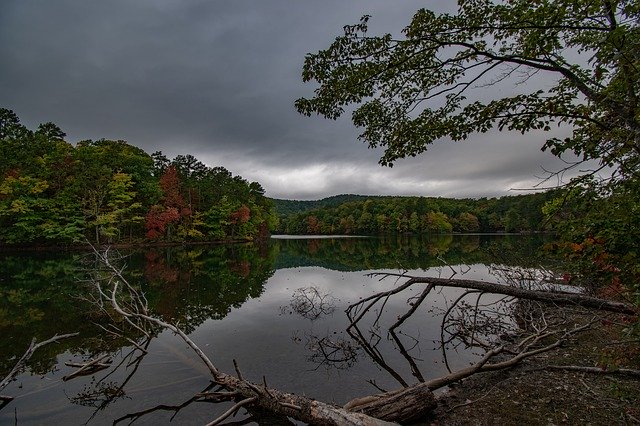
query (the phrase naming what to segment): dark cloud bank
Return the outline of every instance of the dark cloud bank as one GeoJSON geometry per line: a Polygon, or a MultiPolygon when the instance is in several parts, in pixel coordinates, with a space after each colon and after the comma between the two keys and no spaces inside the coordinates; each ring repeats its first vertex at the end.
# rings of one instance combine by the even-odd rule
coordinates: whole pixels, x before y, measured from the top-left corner
{"type": "Polygon", "coordinates": [[[362,14],[372,14],[372,31],[400,31],[418,7],[431,6],[423,1],[337,0],[318,2],[291,0],[249,1],[190,1],[160,0],[81,1],[5,0],[0,5],[0,105],[14,110],[30,128],[44,121],[54,121],[67,132],[69,141],[103,138],[124,139],[150,152],[161,150],[168,156],[191,153],[209,165],[222,165],[244,178],[261,182],[270,196],[278,198],[311,199],[342,193],[442,196],[496,196],[508,194],[509,188],[527,188],[539,182],[535,175],[543,175],[541,166],[556,170],[563,165],[549,154],[539,152],[544,138],[541,134],[488,133],[464,143],[439,142],[421,157],[400,161],[391,169],[377,165],[380,153],[357,141],[357,131],[347,119],[334,121],[298,116],[293,107],[294,99],[312,94],[313,86],[301,84],[300,73],[305,54],[326,47],[346,24],[356,22],[362,14]]]}

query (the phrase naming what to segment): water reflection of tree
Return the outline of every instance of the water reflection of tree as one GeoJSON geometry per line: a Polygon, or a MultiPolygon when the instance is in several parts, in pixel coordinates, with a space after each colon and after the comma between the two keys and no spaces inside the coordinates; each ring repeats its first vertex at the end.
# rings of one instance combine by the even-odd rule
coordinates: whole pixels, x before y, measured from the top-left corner
{"type": "MultiPolygon", "coordinates": [[[[151,311],[179,325],[184,332],[190,332],[207,319],[223,318],[233,307],[237,307],[250,297],[257,297],[262,293],[264,284],[273,273],[270,252],[246,244],[246,246],[218,246],[211,249],[174,249],[163,252],[152,251],[145,254],[143,271],[147,282],[139,288],[128,287],[128,298],[144,300],[143,304],[134,306],[125,301],[120,301],[126,309],[145,309],[143,313],[148,315],[151,311]]],[[[135,374],[147,352],[148,345],[159,329],[146,323],[135,323],[127,321],[120,327],[114,326],[117,322],[112,313],[101,300],[106,294],[101,292],[109,286],[109,276],[101,275],[101,267],[96,267],[91,280],[98,292],[93,302],[103,316],[111,317],[107,331],[110,335],[125,339],[134,346],[127,346],[124,354],[119,355],[120,360],[106,375],[87,384],[82,391],[69,399],[73,403],[94,407],[93,417],[117,400],[126,396],[126,386],[135,374]],[[116,381],[107,380],[118,371],[124,372],[124,379],[116,381]]],[[[125,257],[112,251],[111,260],[123,264],[125,257]]],[[[162,406],[157,408],[176,412],[184,405],[177,406],[162,406]]],[[[137,276],[136,271],[128,271],[126,277],[137,276]]],[[[136,420],[136,414],[120,420],[136,420]]],[[[201,392],[209,392],[213,386],[209,386],[201,392]]]]}
{"type": "Polygon", "coordinates": [[[317,287],[312,286],[301,288],[295,290],[291,298],[290,304],[286,307],[281,307],[281,310],[286,310],[287,308],[306,319],[313,321],[325,315],[332,314],[335,310],[335,299],[330,293],[321,293],[317,287]]]}
{"type": "MultiPolygon", "coordinates": [[[[82,265],[82,255],[64,256],[48,253],[40,253],[36,256],[25,253],[17,253],[0,257],[0,333],[3,337],[0,341],[0,373],[8,372],[14,361],[20,357],[32,338],[42,341],[54,335],[78,332],[83,336],[98,335],[99,331],[87,320],[84,302],[78,299],[79,291],[78,279],[82,265]]],[[[42,348],[30,359],[27,365],[34,373],[43,374],[54,368],[57,354],[67,350],[76,351],[99,344],[97,340],[84,342],[79,338],[72,338],[42,348]]]]}
{"type": "MultiPolygon", "coordinates": [[[[490,288],[493,284],[466,280],[467,285],[478,288],[465,288],[463,284],[456,295],[450,297],[443,308],[430,308],[440,322],[440,340],[438,346],[442,354],[442,360],[450,374],[440,381],[430,381],[420,368],[421,361],[414,353],[420,342],[420,338],[403,332],[402,327],[420,308],[425,309],[425,300],[433,294],[438,286],[447,286],[452,283],[448,278],[417,278],[399,274],[381,274],[383,278],[395,277],[405,280],[396,283],[391,290],[377,293],[350,305],[346,312],[350,323],[346,330],[351,339],[314,336],[307,337],[312,355],[308,358],[318,366],[342,369],[351,367],[362,352],[405,388],[411,387],[412,382],[424,383],[435,388],[454,378],[486,369],[503,368],[530,356],[555,348],[568,337],[587,328],[593,319],[588,317],[581,326],[572,324],[580,315],[580,309],[553,309],[545,308],[542,302],[499,293],[500,289],[490,288]],[[474,352],[478,358],[477,370],[454,372],[449,361],[449,354],[462,349],[465,353],[474,352]],[[389,322],[383,315],[385,305],[391,298],[401,294],[407,294],[415,285],[422,285],[421,291],[410,293],[407,298],[407,309],[389,322]],[[387,347],[380,344],[391,339],[397,352],[405,361],[413,378],[404,377],[400,372],[406,369],[391,364],[385,355],[387,347]],[[488,363],[498,354],[503,355],[506,362],[488,363]]],[[[493,265],[491,270],[501,284],[520,290],[542,293],[558,289],[556,284],[548,284],[554,280],[552,272],[542,269],[493,265]]],[[[571,304],[578,302],[562,300],[563,295],[555,293],[560,296],[556,303],[571,304]]],[[[368,380],[372,385],[384,392],[373,380],[368,380]]]]}
{"type": "MultiPolygon", "coordinates": [[[[55,369],[58,355],[67,351],[78,354],[114,353],[132,342],[111,335],[107,339],[101,325],[109,322],[108,318],[87,304],[88,289],[83,283],[87,272],[99,269],[93,254],[79,253],[74,255],[45,252],[36,254],[20,253],[0,257],[0,331],[4,337],[0,342],[0,373],[7,373],[13,366],[13,360],[18,359],[34,336],[39,342],[57,334],[79,332],[80,336],[41,348],[28,362],[29,369],[35,374],[44,374],[55,369]]],[[[207,319],[219,319],[249,298],[258,297],[263,291],[265,282],[273,273],[275,248],[263,244],[188,248],[178,247],[165,250],[150,250],[143,252],[123,252],[126,268],[122,271],[126,278],[139,282],[152,308],[166,318],[179,323],[186,330],[192,330],[207,319]]]]}
{"type": "Polygon", "coordinates": [[[280,253],[277,260],[276,268],[307,266],[320,266],[335,270],[351,271],[373,269],[424,269],[442,265],[441,258],[451,265],[479,263],[489,264],[495,261],[497,253],[513,253],[512,258],[501,262],[508,265],[516,265],[524,262],[526,266],[536,266],[540,259],[541,238],[522,238],[517,236],[445,235],[435,236],[389,236],[358,238],[329,238],[306,240],[287,239],[277,240],[276,244],[280,253]]]}
{"type": "MultiPolygon", "coordinates": [[[[310,353],[307,359],[316,365],[316,369],[325,366],[330,368],[343,369],[349,368],[356,362],[359,349],[350,339],[345,339],[335,331],[324,336],[319,336],[312,333],[305,333],[303,337],[298,336],[299,331],[295,331],[292,340],[297,343],[303,340],[305,347],[310,353]]],[[[334,314],[337,299],[329,293],[323,293],[315,286],[296,289],[291,297],[289,305],[280,307],[282,313],[294,313],[310,321],[314,321],[324,316],[334,314]]]]}
{"type": "MultiPolygon", "coordinates": [[[[90,382],[84,385],[82,390],[75,395],[67,397],[71,403],[95,408],[92,414],[85,423],[88,423],[96,416],[110,405],[120,399],[127,397],[125,388],[135,375],[141,365],[144,358],[148,353],[148,349],[151,342],[155,335],[152,330],[144,330],[147,335],[141,338],[130,347],[125,350],[121,350],[120,361],[114,365],[106,364],[98,371],[108,368],[112,368],[106,374],[99,378],[95,375],[96,371],[88,371],[87,374],[91,374],[92,378],[90,382]],[[125,377],[121,380],[109,380],[114,374],[123,369],[125,370],[125,377]]],[[[72,377],[67,376],[66,380],[70,380],[79,376],[75,375],[72,377]]]]}
{"type": "MultiPolygon", "coordinates": [[[[437,257],[442,256],[449,263],[490,263],[496,254],[514,256],[502,263],[510,265],[522,260],[516,253],[527,252],[525,259],[535,259],[530,254],[538,249],[539,243],[529,243],[520,238],[448,237],[423,239],[401,237],[383,238],[313,240],[312,248],[309,241],[280,240],[273,244],[263,244],[186,248],[180,247],[131,253],[127,260],[126,277],[142,284],[152,306],[165,317],[177,320],[190,330],[209,318],[222,318],[231,309],[239,306],[248,298],[259,296],[263,290],[263,284],[278,266],[323,265],[336,270],[352,270],[394,268],[424,268],[441,264],[437,257]]],[[[44,348],[31,359],[29,366],[35,372],[44,373],[54,368],[56,355],[67,350],[74,352],[95,352],[108,347],[116,348],[119,342],[104,341],[94,323],[99,321],[80,298],[86,290],[79,283],[86,269],[92,269],[91,262],[86,263],[86,254],[74,255],[44,252],[36,255],[25,253],[8,254],[0,258],[1,284],[0,289],[0,331],[5,338],[0,339],[0,370],[7,371],[11,366],[10,360],[20,356],[32,337],[43,340],[57,333],[80,332],[82,338],[66,340],[57,345],[44,348]]],[[[538,261],[530,260],[531,266],[538,261]]]]}
{"type": "Polygon", "coordinates": [[[244,245],[221,245],[204,249],[173,248],[162,253],[147,257],[153,259],[150,266],[148,261],[144,270],[149,272],[145,274],[147,284],[145,288],[150,305],[165,318],[179,323],[186,331],[190,332],[207,319],[221,319],[232,309],[241,306],[247,299],[260,296],[264,290],[264,284],[273,273],[274,250],[255,245],[244,245]],[[165,277],[178,277],[176,281],[164,279],[165,277]]]}

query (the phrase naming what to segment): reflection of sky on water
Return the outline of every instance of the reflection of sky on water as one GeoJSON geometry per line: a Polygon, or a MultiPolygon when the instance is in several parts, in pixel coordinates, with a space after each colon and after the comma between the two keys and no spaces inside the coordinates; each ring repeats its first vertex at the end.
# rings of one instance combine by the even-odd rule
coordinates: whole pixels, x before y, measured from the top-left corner
{"type": "MultiPolygon", "coordinates": [[[[365,275],[373,271],[344,272],[315,267],[279,269],[266,283],[264,293],[258,298],[250,299],[221,320],[208,320],[190,335],[219,368],[227,372],[233,372],[233,359],[237,361],[245,377],[255,382],[262,382],[264,375],[269,385],[279,389],[342,404],[355,397],[378,392],[367,380],[375,380],[376,384],[386,389],[398,388],[399,384],[361,351],[357,363],[344,370],[318,365],[310,361],[311,349],[305,344],[312,336],[349,339],[345,330],[349,322],[344,311],[349,304],[376,292],[389,289],[398,284],[397,278],[390,277],[382,281],[365,275]],[[322,294],[330,294],[337,307],[334,312],[311,321],[288,309],[292,296],[298,288],[314,287],[322,294]]],[[[180,339],[166,332],[153,341],[139,370],[126,387],[127,398],[120,399],[94,418],[89,424],[110,424],[115,417],[160,403],[178,404],[207,386],[208,371],[180,339]]],[[[93,408],[69,404],[65,394],[73,398],[91,384],[89,377],[63,382],[57,380],[72,370],[60,363],[60,371],[46,377],[22,376],[19,384],[34,391],[22,393],[12,385],[6,392],[20,396],[12,404],[20,416],[21,424],[38,424],[57,421],[66,424],[81,424],[90,418],[93,408]],[[30,400],[35,397],[40,400],[35,410],[30,400]]],[[[446,373],[436,341],[440,338],[440,321],[429,311],[434,307],[445,308],[445,300],[456,296],[461,291],[454,289],[435,291],[416,314],[402,326],[408,348],[413,346],[412,336],[421,342],[409,352],[415,358],[426,379],[446,373]]],[[[195,404],[181,412],[177,418],[179,424],[201,424],[211,420],[217,413],[226,409],[226,405],[195,404]]],[[[386,362],[411,384],[415,382],[408,365],[382,330],[383,337],[378,347],[386,362]]],[[[422,284],[390,299],[381,318],[383,327],[391,325],[396,317],[407,310],[406,298],[423,290],[422,284]]],[[[484,265],[471,265],[463,278],[487,279],[487,271],[484,265]]],[[[137,424],[151,424],[169,421],[166,412],[143,417],[137,424]]],[[[409,274],[450,276],[450,268],[433,268],[426,271],[408,271],[409,274]]],[[[453,368],[463,367],[471,359],[469,354],[459,353],[451,358],[453,368]]],[[[115,382],[122,381],[126,375],[122,370],[109,379],[115,382]]],[[[13,413],[1,412],[0,420],[9,421],[13,413]]],[[[61,363],[74,358],[67,353],[58,358],[61,363]]],[[[370,321],[363,321],[362,331],[366,334],[370,321]]],[[[378,314],[373,310],[371,318],[378,314]]]]}
{"type": "MultiPolygon", "coordinates": [[[[310,350],[304,347],[305,338],[312,336],[335,338],[349,338],[345,332],[348,322],[344,311],[349,304],[376,292],[391,289],[396,283],[396,278],[390,277],[383,281],[365,275],[372,271],[346,272],[332,271],[317,267],[279,269],[268,282],[262,297],[247,301],[241,308],[234,310],[222,321],[207,321],[191,335],[198,342],[207,342],[207,353],[227,371],[232,371],[232,358],[236,359],[246,376],[259,382],[265,374],[270,385],[295,392],[342,403],[356,396],[377,391],[365,380],[374,379],[378,385],[388,389],[396,388],[400,385],[364,354],[360,355],[359,362],[347,370],[338,370],[317,365],[308,361],[310,350]],[[284,310],[296,289],[314,286],[323,294],[329,294],[335,299],[336,308],[333,313],[313,321],[304,318],[294,312],[284,310]],[[303,340],[296,343],[295,338],[303,340]]],[[[460,290],[448,289],[433,293],[422,308],[402,328],[403,332],[421,341],[411,353],[422,360],[419,364],[426,378],[444,373],[440,352],[433,350],[437,344],[432,341],[440,339],[440,320],[436,321],[428,311],[435,306],[444,308],[444,299],[458,295],[460,290]]],[[[386,304],[382,325],[388,327],[397,317],[408,309],[405,299],[425,288],[418,284],[415,288],[390,299],[386,304]]],[[[378,346],[387,361],[409,382],[414,382],[407,363],[385,337],[378,346]]],[[[476,279],[486,278],[486,268],[475,264],[464,277],[476,279]]],[[[452,366],[462,366],[469,358],[462,355],[452,366]]],[[[429,270],[430,274],[439,275],[439,270],[429,270]]],[[[366,334],[368,323],[365,319],[363,330],[366,334]]],[[[417,274],[424,271],[408,271],[417,274]]],[[[414,345],[408,338],[408,346],[414,345]]]]}

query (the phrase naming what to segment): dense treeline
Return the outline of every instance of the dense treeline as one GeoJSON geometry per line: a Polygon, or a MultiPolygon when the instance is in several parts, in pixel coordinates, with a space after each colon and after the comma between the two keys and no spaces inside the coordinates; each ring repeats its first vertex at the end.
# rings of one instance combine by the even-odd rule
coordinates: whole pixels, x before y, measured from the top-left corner
{"type": "MultiPolygon", "coordinates": [[[[336,206],[330,198],[325,207],[315,208],[317,202],[307,205],[312,209],[304,211],[304,202],[299,202],[295,207],[300,211],[281,218],[278,232],[290,234],[360,234],[419,233],[442,234],[454,232],[470,233],[477,232],[535,232],[542,231],[546,223],[542,210],[543,206],[557,195],[551,191],[542,193],[497,198],[457,199],[422,197],[365,197],[359,196],[336,206]]],[[[289,203],[283,208],[279,208],[280,200],[275,200],[277,210],[285,210],[293,206],[289,203]]]]}
{"type": "Polygon", "coordinates": [[[151,155],[127,142],[102,139],[80,141],[74,146],[64,140],[65,133],[53,123],[40,124],[35,131],[27,129],[12,111],[0,108],[0,244],[66,244],[88,240],[94,243],[123,243],[147,241],[182,241],[248,239],[267,234],[276,221],[273,205],[258,182],[249,182],[221,167],[209,168],[191,155],[179,155],[171,161],[159,151],[151,155]]]}
{"type": "Polygon", "coordinates": [[[296,213],[300,213],[313,210],[338,206],[345,203],[355,201],[364,201],[370,198],[383,198],[380,196],[370,196],[350,194],[341,194],[317,200],[295,200],[273,199],[276,212],[279,217],[285,217],[296,213]]]}

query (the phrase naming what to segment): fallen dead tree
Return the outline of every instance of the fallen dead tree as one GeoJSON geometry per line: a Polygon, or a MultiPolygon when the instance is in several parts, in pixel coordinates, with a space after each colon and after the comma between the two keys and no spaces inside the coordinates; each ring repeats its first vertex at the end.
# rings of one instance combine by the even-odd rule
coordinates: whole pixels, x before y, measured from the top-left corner
{"type": "MultiPolygon", "coordinates": [[[[436,379],[426,380],[418,375],[419,383],[411,385],[403,381],[401,388],[355,399],[340,407],[302,396],[289,393],[268,387],[266,378],[260,383],[253,383],[245,379],[237,365],[235,375],[220,371],[211,360],[186,333],[174,325],[152,315],[144,298],[122,275],[122,270],[111,263],[108,251],[96,254],[108,272],[108,276],[95,286],[101,302],[108,305],[130,325],[148,335],[150,327],[169,330],[182,339],[198,356],[207,367],[216,390],[198,395],[193,399],[219,402],[228,401],[235,403],[232,407],[209,424],[218,424],[242,408],[257,408],[311,424],[334,425],[379,425],[409,422],[425,417],[438,405],[433,391],[478,373],[511,368],[527,358],[555,349],[577,334],[589,328],[598,318],[594,318],[584,324],[566,329],[551,329],[544,318],[533,327],[534,331],[516,342],[487,349],[482,359],[470,366],[436,379]]],[[[466,292],[491,293],[557,304],[565,304],[586,307],[597,310],[635,315],[638,311],[632,306],[572,293],[557,293],[524,289],[479,281],[405,276],[384,273],[383,277],[395,276],[406,281],[393,289],[372,295],[350,306],[346,313],[352,321],[349,330],[352,337],[365,344],[363,334],[358,331],[357,324],[374,305],[417,284],[428,284],[419,296],[414,297],[406,314],[401,316],[389,329],[391,334],[412,314],[436,287],[450,287],[472,289],[466,292]]],[[[407,351],[406,358],[411,360],[407,351]]]]}
{"type": "Polygon", "coordinates": [[[515,297],[522,299],[550,303],[561,306],[579,306],[600,311],[604,311],[629,315],[638,315],[638,308],[630,304],[602,299],[583,294],[558,291],[547,291],[533,290],[506,285],[482,281],[463,279],[451,279],[435,277],[419,277],[402,274],[376,273],[371,276],[406,278],[403,284],[390,290],[372,295],[350,306],[346,313],[352,312],[356,307],[365,306],[356,321],[363,317],[366,312],[377,302],[392,295],[397,294],[416,284],[427,284],[428,286],[420,297],[424,299],[435,286],[476,290],[488,294],[497,294],[515,297]]]}

